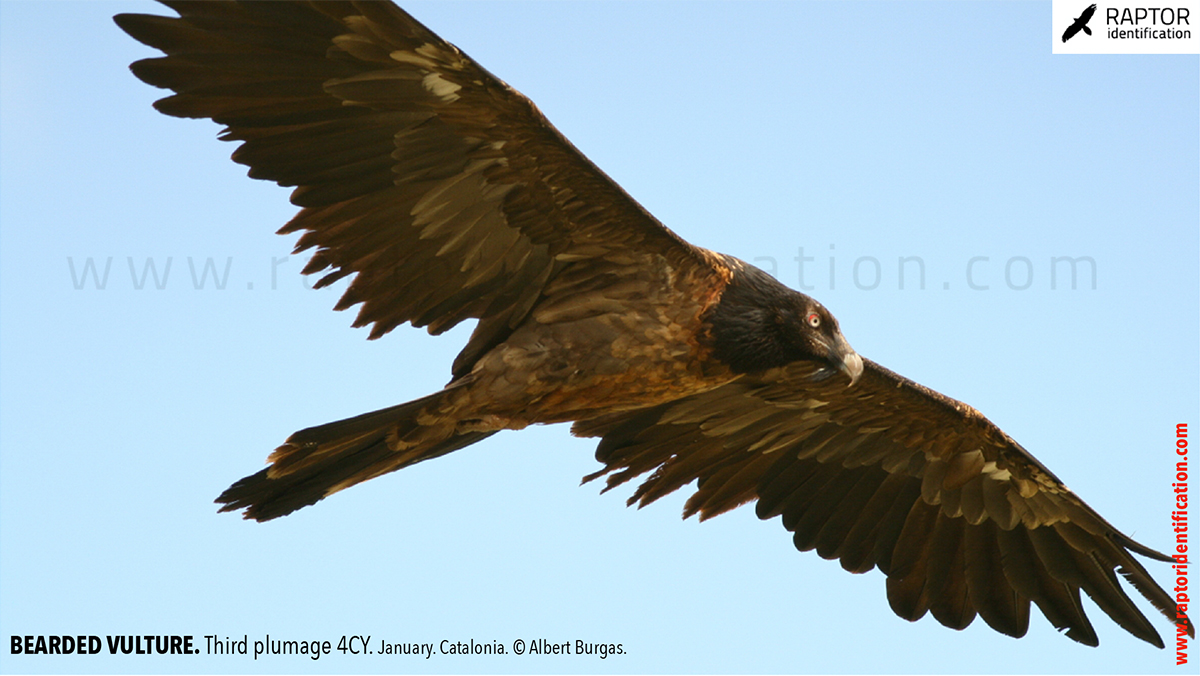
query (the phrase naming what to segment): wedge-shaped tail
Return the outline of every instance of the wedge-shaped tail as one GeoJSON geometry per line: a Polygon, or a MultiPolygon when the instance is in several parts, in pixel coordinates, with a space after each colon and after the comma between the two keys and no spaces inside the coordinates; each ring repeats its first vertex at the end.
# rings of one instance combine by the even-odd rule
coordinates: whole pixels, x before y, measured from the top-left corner
{"type": "Polygon", "coordinates": [[[470,432],[450,435],[433,435],[417,445],[405,447],[403,440],[420,427],[416,418],[444,395],[444,391],[414,401],[298,431],[270,455],[271,466],[236,482],[215,500],[222,505],[221,512],[245,509],[244,518],[265,521],[286,515],[352,485],[459,449],[491,436],[495,431],[470,432]]]}

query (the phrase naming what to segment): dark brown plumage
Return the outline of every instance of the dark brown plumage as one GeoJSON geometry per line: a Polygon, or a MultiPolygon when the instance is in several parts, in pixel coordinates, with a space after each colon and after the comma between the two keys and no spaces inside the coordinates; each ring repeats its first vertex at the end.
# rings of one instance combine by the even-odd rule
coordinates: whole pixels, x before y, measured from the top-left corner
{"type": "Polygon", "coordinates": [[[221,138],[241,142],[233,158],[250,167],[250,176],[296,187],[291,200],[303,209],[279,232],[301,232],[297,250],[316,249],[306,273],[323,272],[318,287],[354,275],[337,309],[361,304],[355,326],[370,326],[373,339],[406,322],[438,334],[466,319],[479,319],[443,390],[413,402],[296,432],[270,456],[271,467],[235,483],[218,498],[224,510],[244,509],[246,518],[266,520],[290,513],[351,485],[464,447],[504,429],[571,420],[575,435],[601,437],[596,454],[607,490],[648,473],[629,502],[646,504],[696,481],[684,513],[706,519],[754,500],[761,519],[779,516],[800,550],[814,550],[854,573],[880,568],[894,612],[913,621],[929,613],[946,626],[962,629],[978,615],[995,630],[1017,637],[1027,632],[1031,602],[1068,637],[1093,646],[1099,642],[1080,604],[1081,590],[1130,633],[1161,647],[1161,640],[1118,582],[1118,572],[1173,622],[1176,606],[1132,555],[1171,560],[1120,533],[1064,486],[1050,471],[975,410],[858,357],[825,307],[739,260],[690,245],[664,227],[564,139],[526,99],[390,3],[168,3],[182,18],[122,14],[115,19],[131,36],[167,54],[132,65],[139,79],[176,92],[155,105],[167,115],[210,118],[228,127],[221,138]]]}

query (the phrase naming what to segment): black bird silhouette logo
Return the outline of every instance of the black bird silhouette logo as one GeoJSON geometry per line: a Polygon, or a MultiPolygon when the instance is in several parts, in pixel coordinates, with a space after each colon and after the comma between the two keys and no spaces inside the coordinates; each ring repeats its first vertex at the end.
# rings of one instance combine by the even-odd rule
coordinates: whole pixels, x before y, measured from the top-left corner
{"type": "Polygon", "coordinates": [[[1081,14],[1066,30],[1062,36],[1062,42],[1066,42],[1074,36],[1081,30],[1088,35],[1092,35],[1092,31],[1086,26],[1096,12],[1097,4],[1092,4],[1085,9],[1081,14]]]}

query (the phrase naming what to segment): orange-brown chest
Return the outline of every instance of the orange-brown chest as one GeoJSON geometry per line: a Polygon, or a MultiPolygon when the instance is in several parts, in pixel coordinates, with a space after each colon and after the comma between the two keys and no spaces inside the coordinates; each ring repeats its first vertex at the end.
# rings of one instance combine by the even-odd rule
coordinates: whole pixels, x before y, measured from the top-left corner
{"type": "Polygon", "coordinates": [[[545,299],[534,308],[528,320],[503,343],[479,361],[474,374],[487,399],[478,401],[488,412],[518,418],[528,423],[576,420],[607,412],[642,408],[711,389],[732,380],[734,374],[713,359],[705,338],[704,313],[720,295],[720,279],[710,271],[696,270],[681,273],[657,258],[634,265],[605,262],[580,271],[569,270],[548,286],[545,299]]]}

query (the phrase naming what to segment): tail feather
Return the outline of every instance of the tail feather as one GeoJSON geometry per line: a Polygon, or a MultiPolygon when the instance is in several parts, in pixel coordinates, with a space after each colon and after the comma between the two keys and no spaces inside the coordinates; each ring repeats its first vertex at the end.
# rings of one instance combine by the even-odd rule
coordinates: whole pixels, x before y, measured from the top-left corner
{"type": "Polygon", "coordinates": [[[440,392],[415,401],[306,429],[296,432],[270,456],[271,466],[234,483],[217,498],[221,513],[245,508],[244,518],[264,521],[283,516],[316,502],[339,490],[386,473],[460,449],[492,435],[496,431],[482,431],[436,437],[413,448],[398,450],[393,447],[395,440],[418,427],[416,416],[444,393],[440,392]]]}

